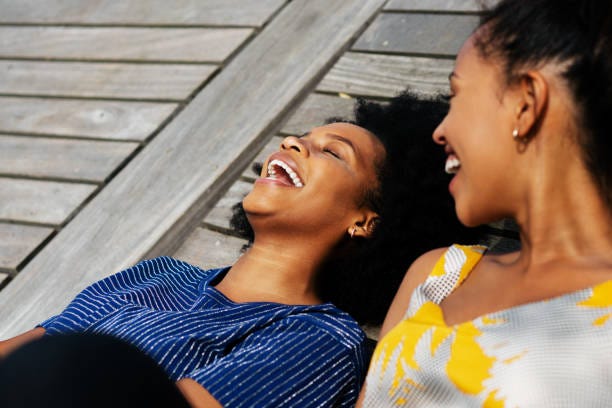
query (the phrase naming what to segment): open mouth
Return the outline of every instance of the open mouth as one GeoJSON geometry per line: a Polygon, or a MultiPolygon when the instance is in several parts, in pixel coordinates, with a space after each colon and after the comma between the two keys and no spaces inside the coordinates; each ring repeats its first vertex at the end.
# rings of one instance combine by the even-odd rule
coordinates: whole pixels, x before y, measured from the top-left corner
{"type": "Polygon", "coordinates": [[[267,170],[267,177],[275,179],[281,181],[299,188],[303,187],[304,185],[301,179],[297,173],[286,163],[278,159],[273,159],[268,163],[267,170]]]}

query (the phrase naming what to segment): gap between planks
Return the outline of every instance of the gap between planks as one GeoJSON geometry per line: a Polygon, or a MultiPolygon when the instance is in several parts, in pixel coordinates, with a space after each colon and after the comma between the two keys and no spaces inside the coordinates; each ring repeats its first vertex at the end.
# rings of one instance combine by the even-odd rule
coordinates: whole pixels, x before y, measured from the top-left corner
{"type": "Polygon", "coordinates": [[[53,313],[58,312],[77,291],[89,283],[132,264],[143,257],[171,251],[193,224],[213,203],[222,189],[242,171],[244,160],[252,158],[250,147],[261,143],[260,139],[271,132],[278,121],[309,88],[383,4],[383,0],[313,0],[306,2],[291,2],[186,106],[124,170],[120,173],[46,246],[0,294],[4,312],[0,315],[0,338],[21,332],[53,313]],[[347,22],[339,26],[338,20],[347,22]]]}

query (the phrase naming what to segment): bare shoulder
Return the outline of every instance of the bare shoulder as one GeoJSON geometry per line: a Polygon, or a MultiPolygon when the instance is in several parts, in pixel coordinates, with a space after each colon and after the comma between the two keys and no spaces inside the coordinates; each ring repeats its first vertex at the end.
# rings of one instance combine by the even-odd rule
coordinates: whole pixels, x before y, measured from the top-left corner
{"type": "Polygon", "coordinates": [[[192,408],[221,408],[222,406],[207,390],[194,380],[189,378],[184,378],[176,382],[176,384],[179,389],[192,408]]]}
{"type": "Polygon", "coordinates": [[[29,342],[37,339],[43,336],[45,332],[45,329],[41,327],[36,328],[28,331],[12,338],[6,340],[0,341],[0,358],[3,358],[11,352],[23,345],[29,342]]]}
{"type": "Polygon", "coordinates": [[[418,257],[411,265],[407,271],[388,311],[380,333],[381,338],[396,325],[399,323],[408,307],[413,291],[424,281],[431,272],[435,265],[448,248],[444,247],[429,251],[418,257]]]}

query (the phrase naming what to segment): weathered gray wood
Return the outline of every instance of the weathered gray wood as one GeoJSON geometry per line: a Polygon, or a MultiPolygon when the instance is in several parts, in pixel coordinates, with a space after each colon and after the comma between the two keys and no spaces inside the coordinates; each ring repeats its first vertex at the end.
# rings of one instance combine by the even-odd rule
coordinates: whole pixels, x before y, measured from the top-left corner
{"type": "Polygon", "coordinates": [[[0,286],[2,286],[9,277],[10,276],[6,273],[4,273],[0,272],[0,286]]]}
{"type": "Polygon", "coordinates": [[[279,136],[273,136],[270,140],[260,151],[256,156],[248,167],[244,171],[241,176],[242,178],[253,181],[260,175],[253,172],[253,165],[257,163],[261,164],[267,159],[269,155],[279,150],[280,144],[285,137],[279,136]]]}
{"type": "Polygon", "coordinates": [[[0,132],[14,132],[23,133],[104,138],[122,140],[143,140],[150,136],[178,106],[173,103],[128,102],[52,99],[5,97],[0,97],[0,132]]]}
{"type": "Polygon", "coordinates": [[[238,259],[241,254],[241,249],[248,241],[203,228],[198,228],[190,234],[177,251],[172,254],[172,256],[198,266],[205,269],[221,267],[231,265],[238,259]]]}
{"type": "Polygon", "coordinates": [[[217,228],[227,230],[231,230],[230,224],[229,222],[232,215],[232,208],[236,203],[241,202],[244,197],[253,189],[253,183],[237,180],[228,190],[225,194],[214,206],[204,219],[204,222],[217,228]]]}
{"type": "MultiPolygon", "coordinates": [[[[0,269],[14,272],[29,254],[37,248],[54,230],[50,228],[24,225],[0,223],[0,269]]],[[[3,279],[0,275],[0,284],[3,279]]]]}
{"type": "Polygon", "coordinates": [[[0,174],[36,177],[47,177],[96,182],[102,182],[138,147],[138,143],[126,142],[71,140],[52,138],[37,138],[0,135],[0,174]]]}
{"type": "Polygon", "coordinates": [[[290,2],[178,115],[34,258],[0,294],[0,339],[24,331],[45,317],[61,310],[75,293],[91,282],[133,264],[144,257],[173,252],[185,235],[212,205],[220,193],[243,169],[242,163],[249,162],[262,144],[263,137],[273,132],[279,120],[316,81],[329,64],[382,5],[384,0],[310,0],[290,2]]]}
{"type": "Polygon", "coordinates": [[[385,10],[410,11],[439,11],[462,12],[480,12],[482,0],[390,0],[384,7],[385,10]]]}
{"type": "Polygon", "coordinates": [[[350,99],[327,95],[313,93],[306,99],[282,128],[282,133],[292,135],[300,135],[315,127],[322,126],[330,117],[339,117],[351,119],[354,117],[353,110],[355,99],[350,99]]]}
{"type": "Polygon", "coordinates": [[[0,220],[6,220],[37,223],[56,225],[61,225],[80,204],[95,190],[96,186],[88,184],[66,183],[0,177],[0,220]]]}
{"type": "Polygon", "coordinates": [[[186,98],[217,69],[214,65],[149,64],[136,64],[61,62],[17,61],[0,61],[0,94],[50,96],[87,97],[182,100],[186,98]]]}
{"type": "Polygon", "coordinates": [[[251,35],[253,29],[241,28],[230,29],[186,28],[168,28],[58,27],[3,26],[0,30],[0,56],[7,58],[83,59],[92,60],[203,62],[222,62],[241,44],[251,35]]]}
{"type": "Polygon", "coordinates": [[[352,49],[359,51],[374,51],[384,53],[399,53],[429,55],[452,56],[456,55],[463,43],[469,36],[477,24],[478,20],[477,16],[467,15],[415,14],[393,13],[384,13],[379,15],[358,40],[352,49]]]}
{"type": "Polygon", "coordinates": [[[491,234],[487,236],[487,245],[490,251],[494,253],[505,253],[517,251],[521,248],[520,240],[491,234]]]}
{"type": "Polygon", "coordinates": [[[286,2],[284,0],[174,0],[170,3],[166,0],[118,0],[0,0],[0,22],[9,23],[47,23],[80,24],[163,25],[241,25],[262,26],[278,8],[286,2]]]}
{"type": "Polygon", "coordinates": [[[517,233],[518,235],[519,229],[518,224],[513,220],[509,218],[504,219],[500,220],[487,224],[491,227],[498,230],[503,231],[507,231],[513,233],[517,233]]]}
{"type": "Polygon", "coordinates": [[[453,61],[440,59],[379,54],[371,54],[350,52],[343,55],[318,86],[317,90],[327,92],[343,92],[351,95],[385,97],[390,97],[407,88],[425,94],[435,94],[448,90],[448,76],[453,68],[453,61]]]}

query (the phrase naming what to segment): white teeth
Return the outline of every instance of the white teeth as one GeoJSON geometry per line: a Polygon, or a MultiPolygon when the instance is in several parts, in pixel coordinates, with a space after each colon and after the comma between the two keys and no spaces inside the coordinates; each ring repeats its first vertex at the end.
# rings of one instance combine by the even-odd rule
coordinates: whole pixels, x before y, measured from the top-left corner
{"type": "Polygon", "coordinates": [[[295,186],[300,188],[303,187],[303,183],[297,174],[290,166],[283,162],[277,159],[273,159],[275,160],[270,161],[267,168],[268,176],[274,177],[276,174],[274,167],[277,166],[281,167],[288,174],[292,181],[295,186]]]}
{"type": "Polygon", "coordinates": [[[446,161],[445,166],[445,172],[448,174],[456,174],[459,169],[461,165],[461,164],[458,158],[454,156],[449,156],[446,161]]]}

